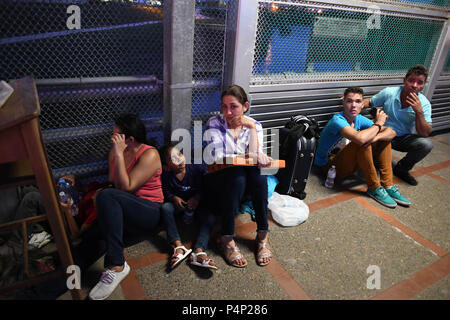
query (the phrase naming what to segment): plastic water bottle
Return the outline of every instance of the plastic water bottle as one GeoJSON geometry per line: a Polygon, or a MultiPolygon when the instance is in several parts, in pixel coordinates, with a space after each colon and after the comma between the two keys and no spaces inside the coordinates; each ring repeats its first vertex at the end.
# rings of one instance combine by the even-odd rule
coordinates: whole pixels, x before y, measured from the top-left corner
{"type": "Polygon", "coordinates": [[[58,183],[58,189],[61,202],[66,203],[68,202],[66,201],[72,197],[70,197],[69,188],[69,184],[64,179],[60,179],[58,183]]]}
{"type": "Polygon", "coordinates": [[[73,196],[75,192],[74,191],[70,181],[66,181],[65,179],[60,179],[58,183],[59,195],[61,201],[61,203],[62,201],[65,205],[69,199],[71,201],[69,202],[72,215],[72,216],[76,216],[78,213],[78,206],[76,202],[75,203],[74,198],[73,196]]]}
{"type": "Polygon", "coordinates": [[[188,225],[192,223],[194,214],[194,212],[191,208],[187,207],[184,213],[184,218],[183,216],[184,223],[188,225]]]}
{"type": "Polygon", "coordinates": [[[61,202],[65,203],[64,204],[68,202],[66,201],[70,198],[64,191],[60,191],[59,194],[59,195],[61,202]]]}
{"type": "Polygon", "coordinates": [[[325,182],[325,187],[329,188],[333,188],[334,186],[334,180],[336,176],[336,170],[334,165],[332,165],[330,169],[328,171],[327,178],[325,182]]]}

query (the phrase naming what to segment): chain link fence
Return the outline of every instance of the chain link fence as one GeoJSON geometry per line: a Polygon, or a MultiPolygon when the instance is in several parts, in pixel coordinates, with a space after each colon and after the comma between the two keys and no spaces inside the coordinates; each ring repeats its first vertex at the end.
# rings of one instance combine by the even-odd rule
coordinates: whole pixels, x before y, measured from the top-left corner
{"type": "Polygon", "coordinates": [[[407,13],[383,12],[385,11],[316,3],[294,3],[283,1],[259,1],[259,7],[255,51],[252,72],[252,84],[271,84],[297,82],[330,81],[387,78],[402,77],[409,67],[419,63],[430,66],[444,24],[443,20],[415,16],[407,13]]]}
{"type": "Polygon", "coordinates": [[[192,93],[192,120],[205,122],[213,114],[219,111],[220,105],[220,96],[222,85],[222,81],[224,61],[224,49],[226,22],[227,6],[227,2],[213,0],[211,1],[196,1],[194,37],[193,78],[194,85],[192,93]]]}
{"type": "MultiPolygon", "coordinates": [[[[195,129],[194,125],[191,130],[191,144],[193,149],[198,149],[200,145],[205,148],[206,143],[203,139],[203,133],[205,129],[206,121],[212,116],[219,113],[221,102],[220,97],[223,85],[223,79],[225,55],[226,22],[228,13],[230,14],[229,1],[213,0],[196,0],[195,5],[194,50],[193,57],[193,78],[192,101],[191,113],[193,124],[200,124],[201,130],[195,129]]],[[[199,161],[202,159],[192,160],[199,161]]]]}
{"type": "Polygon", "coordinates": [[[162,144],[162,114],[163,32],[163,1],[141,0],[137,1],[63,0],[34,1],[30,0],[1,0],[0,5],[0,18],[2,25],[0,44],[0,79],[10,80],[30,75],[37,80],[41,111],[40,123],[51,167],[56,178],[69,173],[75,174],[85,182],[106,179],[107,159],[114,117],[121,113],[130,112],[137,113],[143,119],[149,133],[148,137],[162,144]],[[70,9],[71,4],[77,6],[79,12],[70,9]],[[75,25],[78,17],[79,28],[75,25]]]}

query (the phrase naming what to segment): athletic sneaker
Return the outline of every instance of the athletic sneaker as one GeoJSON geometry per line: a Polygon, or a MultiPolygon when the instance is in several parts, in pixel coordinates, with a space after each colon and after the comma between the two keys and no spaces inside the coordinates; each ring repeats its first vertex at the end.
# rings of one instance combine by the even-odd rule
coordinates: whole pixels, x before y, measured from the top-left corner
{"type": "Polygon", "coordinates": [[[399,190],[397,185],[393,185],[391,188],[385,189],[391,198],[399,204],[406,206],[410,206],[411,202],[400,194],[399,190]]]}
{"type": "Polygon", "coordinates": [[[376,189],[368,189],[367,192],[368,195],[383,205],[384,205],[391,208],[395,208],[397,205],[396,201],[390,197],[386,190],[385,190],[383,186],[381,186],[376,189]]]}
{"type": "Polygon", "coordinates": [[[109,297],[122,280],[127,276],[130,271],[130,267],[125,260],[123,269],[120,273],[109,269],[102,273],[100,281],[97,284],[89,293],[89,298],[92,300],[103,300],[109,297]]]}

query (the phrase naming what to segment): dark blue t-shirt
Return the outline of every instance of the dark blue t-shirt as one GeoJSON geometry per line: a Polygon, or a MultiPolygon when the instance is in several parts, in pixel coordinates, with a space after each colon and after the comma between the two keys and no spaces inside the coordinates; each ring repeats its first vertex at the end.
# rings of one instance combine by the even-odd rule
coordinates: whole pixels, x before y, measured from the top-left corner
{"type": "Polygon", "coordinates": [[[187,201],[192,197],[198,193],[202,191],[203,180],[203,176],[207,173],[207,169],[204,165],[194,164],[186,164],[186,172],[184,178],[180,181],[176,176],[174,172],[168,171],[163,171],[162,176],[162,184],[164,196],[165,201],[172,202],[174,196],[177,196],[181,198],[185,201],[187,201]]]}

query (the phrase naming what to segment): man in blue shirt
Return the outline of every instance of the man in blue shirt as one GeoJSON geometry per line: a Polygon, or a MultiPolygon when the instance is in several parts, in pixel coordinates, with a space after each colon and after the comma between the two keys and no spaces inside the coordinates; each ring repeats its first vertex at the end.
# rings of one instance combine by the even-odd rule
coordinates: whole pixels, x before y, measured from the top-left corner
{"type": "Polygon", "coordinates": [[[389,116],[385,125],[395,130],[396,136],[392,141],[392,149],[399,151],[408,153],[399,161],[393,169],[394,174],[411,185],[417,185],[417,181],[409,172],[415,164],[422,160],[433,148],[432,142],[427,138],[432,131],[431,105],[427,98],[420,92],[424,87],[428,74],[426,68],[422,65],[417,65],[410,68],[403,80],[404,85],[397,87],[387,87],[371,98],[364,101],[365,106],[372,106],[377,107],[383,105],[383,110],[389,116]],[[413,133],[415,128],[417,134],[413,133]]]}
{"type": "Polygon", "coordinates": [[[398,204],[409,206],[411,202],[400,194],[397,187],[393,183],[391,141],[396,134],[391,128],[384,126],[388,116],[381,110],[376,110],[375,123],[360,114],[363,104],[363,90],[357,86],[345,89],[343,100],[343,111],[333,116],[321,132],[320,140],[315,157],[314,164],[322,168],[325,174],[332,165],[336,166],[336,179],[345,178],[361,168],[368,186],[367,194],[383,205],[393,208],[398,204]],[[380,182],[374,163],[374,158],[378,160],[380,173],[380,182]]]}

